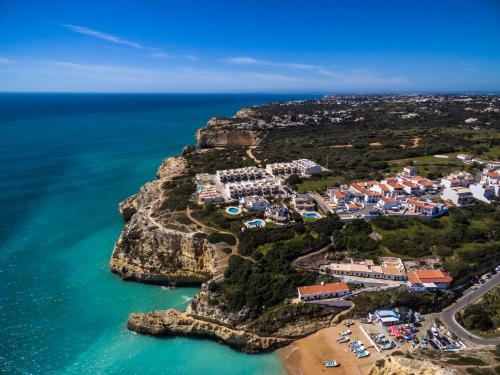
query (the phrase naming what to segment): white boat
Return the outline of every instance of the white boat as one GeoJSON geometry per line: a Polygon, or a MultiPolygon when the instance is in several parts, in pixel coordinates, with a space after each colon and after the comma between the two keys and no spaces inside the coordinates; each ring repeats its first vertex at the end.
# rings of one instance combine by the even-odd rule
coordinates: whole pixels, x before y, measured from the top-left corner
{"type": "Polygon", "coordinates": [[[334,360],[324,361],[324,366],[328,368],[333,367],[338,367],[340,364],[336,361],[334,360]]]}

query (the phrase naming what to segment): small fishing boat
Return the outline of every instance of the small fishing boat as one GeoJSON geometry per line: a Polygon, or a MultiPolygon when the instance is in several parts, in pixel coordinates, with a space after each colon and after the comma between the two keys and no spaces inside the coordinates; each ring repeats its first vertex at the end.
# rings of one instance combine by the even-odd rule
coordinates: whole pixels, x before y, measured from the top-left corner
{"type": "Polygon", "coordinates": [[[357,357],[360,358],[364,358],[369,356],[370,355],[369,351],[365,350],[361,352],[359,352],[357,353],[357,357]]]}
{"type": "Polygon", "coordinates": [[[338,343],[344,343],[350,341],[350,338],[348,336],[344,336],[338,339],[337,340],[338,343]]]}
{"type": "Polygon", "coordinates": [[[324,361],[324,366],[328,368],[332,367],[336,367],[340,365],[337,361],[334,360],[324,361]]]}

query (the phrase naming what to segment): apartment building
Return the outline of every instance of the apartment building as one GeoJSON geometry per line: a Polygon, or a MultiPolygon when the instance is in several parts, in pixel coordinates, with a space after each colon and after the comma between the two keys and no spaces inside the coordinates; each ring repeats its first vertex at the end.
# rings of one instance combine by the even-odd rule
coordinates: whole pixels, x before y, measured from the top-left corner
{"type": "Polygon", "coordinates": [[[445,201],[449,201],[456,205],[461,206],[468,205],[473,202],[473,195],[469,188],[461,187],[456,187],[454,188],[447,188],[442,191],[441,198],[445,201]]]}

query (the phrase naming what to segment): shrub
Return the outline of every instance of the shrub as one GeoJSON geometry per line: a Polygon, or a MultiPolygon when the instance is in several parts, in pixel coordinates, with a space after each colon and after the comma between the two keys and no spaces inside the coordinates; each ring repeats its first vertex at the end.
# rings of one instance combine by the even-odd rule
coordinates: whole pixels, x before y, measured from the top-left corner
{"type": "Polygon", "coordinates": [[[207,238],[210,243],[214,244],[222,242],[229,244],[234,246],[236,243],[236,238],[232,235],[224,233],[216,232],[211,234],[207,238]]]}

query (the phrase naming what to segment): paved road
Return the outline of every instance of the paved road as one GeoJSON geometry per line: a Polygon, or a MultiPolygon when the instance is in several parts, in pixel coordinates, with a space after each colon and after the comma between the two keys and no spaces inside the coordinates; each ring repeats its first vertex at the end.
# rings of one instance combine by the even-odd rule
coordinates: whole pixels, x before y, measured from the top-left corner
{"type": "Polygon", "coordinates": [[[478,299],[484,294],[496,286],[500,284],[500,273],[497,273],[490,279],[477,289],[465,295],[439,314],[440,319],[455,333],[464,340],[479,345],[493,345],[500,344],[500,338],[492,339],[487,339],[476,336],[472,334],[462,327],[455,319],[456,313],[465,307],[478,299]]]}

